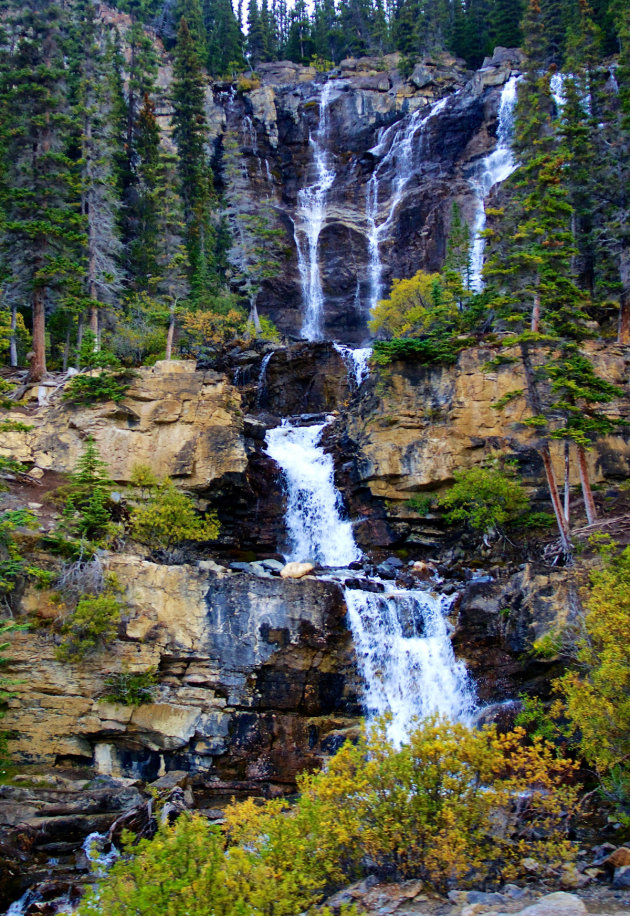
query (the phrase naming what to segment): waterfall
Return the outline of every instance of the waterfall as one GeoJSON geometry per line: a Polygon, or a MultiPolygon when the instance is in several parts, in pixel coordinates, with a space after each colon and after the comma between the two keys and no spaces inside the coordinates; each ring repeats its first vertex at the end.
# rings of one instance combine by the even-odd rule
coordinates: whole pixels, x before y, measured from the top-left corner
{"type": "Polygon", "coordinates": [[[318,257],[319,238],[325,221],[327,195],[335,180],[335,171],[326,148],[329,123],[328,110],[333,87],[332,83],[326,83],[323,88],[319,106],[319,124],[317,129],[310,137],[315,177],[314,183],[298,191],[298,206],[294,228],[299,270],[301,281],[304,316],[301,334],[306,340],[320,340],[322,336],[322,320],[324,303],[318,257]]]}
{"type": "MultiPolygon", "coordinates": [[[[415,717],[436,713],[455,719],[467,719],[474,708],[474,693],[463,664],[455,659],[445,617],[451,602],[425,589],[403,590],[377,580],[384,593],[376,594],[371,590],[345,587],[344,593],[359,666],[365,682],[365,707],[369,716],[391,713],[388,736],[396,745],[405,740],[415,717]]],[[[287,560],[310,560],[332,569],[330,575],[345,581],[344,573],[334,572],[363,556],[353,537],[351,522],[343,518],[340,494],[335,487],[333,461],[320,444],[321,434],[326,425],[296,426],[285,420],[281,426],[267,432],[267,452],[280,465],[287,496],[286,524],[289,537],[289,548],[285,556],[287,560]]]]}
{"type": "Polygon", "coordinates": [[[382,594],[346,589],[345,597],[356,650],[366,683],[365,703],[369,715],[389,711],[393,714],[388,736],[395,743],[400,745],[412,726],[414,718],[436,713],[454,720],[468,719],[474,705],[473,693],[463,663],[455,660],[445,616],[451,601],[426,590],[389,590],[382,594]]]}
{"type": "Polygon", "coordinates": [[[342,519],[341,497],[334,484],[334,467],[332,457],[318,444],[325,424],[306,426],[293,426],[285,419],[281,426],[266,432],[267,452],[281,466],[287,493],[286,525],[289,537],[289,549],[285,556],[287,560],[307,560],[329,567],[344,567],[362,555],[354,541],[350,521],[342,519]]]}
{"type": "Polygon", "coordinates": [[[369,360],[373,351],[372,347],[353,348],[335,342],[334,346],[336,350],[342,358],[348,370],[349,380],[358,388],[369,375],[369,360]]]}
{"type": "Polygon", "coordinates": [[[470,260],[470,288],[477,293],[483,289],[482,273],[485,245],[485,239],[482,233],[486,224],[485,201],[492,187],[508,178],[517,167],[511,148],[511,144],[514,126],[514,113],[517,97],[517,77],[511,77],[504,85],[501,95],[498,117],[497,142],[494,150],[482,159],[472,183],[476,199],[476,208],[472,228],[472,241],[470,260]]]}
{"type": "Polygon", "coordinates": [[[432,105],[428,114],[422,116],[421,110],[415,111],[404,125],[396,124],[382,130],[379,134],[377,144],[369,151],[380,160],[368,183],[366,194],[366,213],[368,252],[369,308],[372,312],[382,295],[382,274],[383,268],[380,256],[380,246],[389,234],[406,186],[413,175],[417,164],[415,154],[422,145],[416,142],[417,134],[421,136],[427,124],[445,108],[449,99],[445,97],[432,105]],[[379,183],[387,172],[395,174],[386,218],[379,224],[379,183]]]}
{"type": "Polygon", "coordinates": [[[272,350],[265,354],[261,362],[260,372],[259,373],[257,386],[258,390],[257,393],[256,406],[260,408],[267,392],[266,375],[268,365],[275,351],[272,350]]]}

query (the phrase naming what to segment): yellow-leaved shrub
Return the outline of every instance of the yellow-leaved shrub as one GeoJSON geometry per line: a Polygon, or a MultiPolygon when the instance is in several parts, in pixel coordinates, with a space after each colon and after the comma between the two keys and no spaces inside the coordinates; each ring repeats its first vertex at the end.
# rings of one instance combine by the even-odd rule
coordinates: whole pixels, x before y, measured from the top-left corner
{"type": "Polygon", "coordinates": [[[493,883],[517,877],[524,858],[535,858],[542,868],[562,865],[572,858],[573,848],[566,838],[567,819],[575,805],[577,788],[572,784],[575,764],[557,758],[552,748],[540,740],[525,745],[523,729],[502,736],[493,728],[476,729],[431,718],[419,724],[407,743],[397,750],[387,742],[385,722],[364,733],[356,744],[346,743],[321,772],[300,776],[298,802],[247,800],[227,808],[223,833],[197,816],[183,816],[172,826],[162,826],[152,841],[143,840],[115,865],[95,894],[83,901],[78,914],[105,913],[109,916],[163,916],[295,916],[306,911],[339,886],[366,873],[389,879],[418,877],[437,890],[483,881],[493,883]]]}

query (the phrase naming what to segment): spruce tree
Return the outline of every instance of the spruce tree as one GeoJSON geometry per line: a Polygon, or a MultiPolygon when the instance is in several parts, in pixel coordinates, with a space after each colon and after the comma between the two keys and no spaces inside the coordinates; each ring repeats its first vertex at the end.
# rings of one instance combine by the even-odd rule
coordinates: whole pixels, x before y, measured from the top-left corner
{"type": "Polygon", "coordinates": [[[191,296],[195,302],[201,302],[211,290],[214,282],[214,235],[210,212],[213,196],[212,173],[206,151],[208,131],[205,110],[205,82],[198,48],[188,28],[186,18],[181,19],[175,51],[173,91],[174,125],[173,135],[178,148],[178,165],[186,228],[186,242],[190,267],[191,296]]]}
{"type": "Polygon", "coordinates": [[[81,252],[85,247],[85,236],[80,208],[79,179],[77,167],[65,150],[74,126],[68,103],[64,51],[67,24],[62,10],[51,0],[28,0],[16,18],[17,42],[4,53],[0,92],[5,168],[0,177],[0,201],[4,214],[2,247],[13,285],[31,306],[33,337],[29,381],[39,381],[46,374],[46,313],[56,306],[70,306],[81,294],[80,282],[83,271],[81,252]]]}

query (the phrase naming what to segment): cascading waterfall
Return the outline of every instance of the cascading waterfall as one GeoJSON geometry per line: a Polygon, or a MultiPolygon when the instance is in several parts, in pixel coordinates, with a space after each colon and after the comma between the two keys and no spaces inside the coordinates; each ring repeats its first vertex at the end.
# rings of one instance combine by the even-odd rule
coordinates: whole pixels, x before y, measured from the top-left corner
{"type": "Polygon", "coordinates": [[[356,386],[358,388],[369,375],[369,360],[373,351],[372,347],[368,347],[352,348],[342,344],[334,343],[335,348],[342,358],[348,370],[349,377],[356,386]]]}
{"type": "Polygon", "coordinates": [[[485,245],[485,238],[483,234],[486,222],[485,201],[491,189],[497,184],[506,180],[518,166],[511,148],[512,137],[514,126],[514,113],[517,97],[517,77],[511,77],[504,85],[501,95],[498,117],[497,140],[495,149],[481,161],[472,183],[476,198],[476,209],[472,229],[473,242],[471,247],[470,270],[470,288],[478,293],[483,287],[482,273],[485,245]]]}
{"type": "Polygon", "coordinates": [[[289,548],[286,554],[286,560],[311,561],[327,567],[343,567],[360,558],[361,553],[354,541],[350,521],[342,519],[341,497],[334,484],[334,467],[332,457],[318,444],[325,425],[295,426],[285,419],[281,426],[266,432],[267,452],[281,467],[287,491],[286,525],[289,537],[289,548]]]}
{"type": "Polygon", "coordinates": [[[274,353],[273,349],[265,355],[262,360],[258,378],[257,391],[257,397],[256,404],[259,409],[264,402],[267,391],[267,381],[266,377],[268,365],[274,353]]]}
{"type": "Polygon", "coordinates": [[[322,336],[322,320],[324,301],[318,257],[319,238],[325,221],[327,195],[334,182],[336,174],[327,149],[327,139],[329,123],[328,110],[334,85],[328,81],[323,88],[320,100],[318,128],[310,137],[316,181],[298,192],[298,206],[294,228],[299,270],[301,281],[304,316],[301,334],[306,340],[320,340],[322,336]]]}
{"type": "Polygon", "coordinates": [[[368,251],[369,309],[373,310],[382,294],[382,277],[383,267],[380,257],[380,246],[388,236],[405,188],[413,174],[416,163],[416,151],[422,147],[417,141],[417,135],[422,133],[429,121],[441,112],[448,103],[449,98],[445,97],[432,105],[429,113],[423,116],[421,110],[414,112],[405,125],[396,124],[384,129],[380,132],[377,144],[370,151],[375,157],[380,159],[368,183],[366,194],[366,214],[368,251]],[[379,224],[379,185],[383,175],[392,172],[396,175],[393,184],[386,217],[379,224]]]}
{"type": "MultiPolygon", "coordinates": [[[[449,602],[426,590],[403,590],[392,587],[390,583],[379,583],[385,590],[380,594],[359,588],[345,588],[345,597],[358,659],[366,686],[365,705],[369,716],[391,713],[388,735],[396,745],[405,740],[415,717],[436,713],[455,719],[468,719],[474,707],[474,695],[463,664],[454,657],[445,616],[449,602]]],[[[341,576],[334,572],[361,558],[362,554],[353,537],[351,522],[343,518],[341,498],[335,486],[332,456],[325,453],[319,441],[326,424],[299,426],[285,420],[281,426],[267,432],[267,453],[280,465],[287,494],[286,522],[289,539],[286,560],[313,561],[331,569],[331,576],[341,576]]]]}

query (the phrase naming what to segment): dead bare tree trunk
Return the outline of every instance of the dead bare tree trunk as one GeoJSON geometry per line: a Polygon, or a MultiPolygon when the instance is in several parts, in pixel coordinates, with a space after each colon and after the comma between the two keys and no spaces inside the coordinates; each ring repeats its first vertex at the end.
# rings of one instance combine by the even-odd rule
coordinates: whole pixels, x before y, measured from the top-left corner
{"type": "Polygon", "coordinates": [[[14,302],[11,306],[10,331],[10,366],[14,368],[18,366],[17,339],[17,304],[14,302]]]}
{"type": "Polygon", "coordinates": [[[597,512],[590,483],[586,456],[586,452],[583,446],[578,445],[576,446],[580,479],[584,501],[588,524],[593,524],[597,518],[597,512]]]}
{"type": "Polygon", "coordinates": [[[171,360],[172,354],[176,320],[175,317],[176,303],[173,302],[170,313],[170,317],[166,340],[165,357],[166,360],[171,360]]]}
{"type": "Polygon", "coordinates": [[[570,526],[570,444],[568,439],[565,439],[564,446],[564,514],[567,525],[570,526]]]}
{"type": "Polygon", "coordinates": [[[548,488],[559,532],[562,547],[566,554],[570,554],[572,550],[568,525],[564,514],[551,457],[548,443],[545,440],[539,448],[538,451],[542,459],[547,481],[548,488]]]}
{"type": "MultiPolygon", "coordinates": [[[[568,523],[565,516],[551,457],[548,440],[542,440],[537,449],[543,463],[549,493],[563,550],[567,555],[572,552],[568,523]]],[[[535,373],[532,364],[528,344],[522,341],[520,345],[522,363],[524,368],[528,402],[534,414],[538,416],[543,414],[543,409],[536,382],[535,373]]]]}

